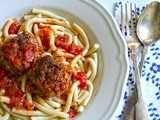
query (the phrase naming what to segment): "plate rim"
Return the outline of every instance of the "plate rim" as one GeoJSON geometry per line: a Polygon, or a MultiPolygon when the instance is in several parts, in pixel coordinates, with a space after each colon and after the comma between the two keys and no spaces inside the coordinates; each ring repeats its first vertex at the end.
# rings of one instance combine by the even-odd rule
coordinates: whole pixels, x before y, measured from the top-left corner
{"type": "MultiPolygon", "coordinates": [[[[106,118],[112,120],[110,119],[114,119],[114,114],[119,106],[120,106],[120,100],[123,99],[123,94],[124,96],[126,86],[125,84],[128,78],[129,72],[129,66],[128,51],[127,43],[126,43],[125,39],[120,30],[117,22],[112,13],[104,6],[97,0],[87,0],[89,1],[82,0],[85,2],[92,5],[93,6],[104,16],[105,16],[107,22],[108,21],[110,23],[109,25],[111,29],[114,36],[118,36],[121,40],[122,43],[124,47],[124,53],[125,51],[124,55],[126,62],[125,60],[126,66],[126,73],[123,79],[125,80],[123,81],[119,81],[117,87],[121,87],[121,91],[119,95],[119,100],[112,102],[112,106],[114,104],[116,104],[116,108],[115,106],[114,109],[112,113],[109,111],[107,111],[107,115],[106,113],[103,118],[102,119],[102,120],[106,120],[106,118]],[[105,15],[107,14],[108,16],[105,15]]],[[[118,93],[118,89],[117,89],[115,97],[116,96],[117,96],[119,92],[118,93]]],[[[116,39],[118,43],[118,38],[116,38],[116,39]]],[[[120,58],[119,59],[120,61],[120,58]]]]}

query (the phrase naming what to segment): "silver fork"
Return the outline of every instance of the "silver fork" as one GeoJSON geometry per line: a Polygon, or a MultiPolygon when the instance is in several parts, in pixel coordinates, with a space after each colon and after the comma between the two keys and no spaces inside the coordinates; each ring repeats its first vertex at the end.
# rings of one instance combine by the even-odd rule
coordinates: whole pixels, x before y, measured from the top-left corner
{"type": "Polygon", "coordinates": [[[135,73],[136,85],[134,90],[126,105],[125,111],[124,114],[124,119],[122,120],[149,120],[149,117],[147,111],[147,107],[145,102],[143,99],[141,87],[140,76],[140,74],[138,66],[138,48],[140,45],[141,44],[136,34],[136,27],[137,19],[136,8],[136,4],[132,3],[124,3],[126,4],[121,4],[121,25],[120,27],[122,32],[125,37],[125,39],[127,43],[128,48],[131,50],[131,57],[133,61],[135,73]]]}

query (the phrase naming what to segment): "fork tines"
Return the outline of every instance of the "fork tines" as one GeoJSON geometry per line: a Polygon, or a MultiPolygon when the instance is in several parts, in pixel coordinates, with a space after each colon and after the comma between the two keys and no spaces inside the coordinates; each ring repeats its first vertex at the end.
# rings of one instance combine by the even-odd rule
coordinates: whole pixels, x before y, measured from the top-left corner
{"type": "MultiPolygon", "coordinates": [[[[123,4],[122,2],[121,7],[121,22],[120,27],[122,32],[125,37],[130,37],[130,36],[134,37],[136,30],[137,17],[136,8],[136,4],[134,3],[125,3],[123,4]]],[[[127,40],[131,40],[133,39],[129,39],[127,40]]]]}

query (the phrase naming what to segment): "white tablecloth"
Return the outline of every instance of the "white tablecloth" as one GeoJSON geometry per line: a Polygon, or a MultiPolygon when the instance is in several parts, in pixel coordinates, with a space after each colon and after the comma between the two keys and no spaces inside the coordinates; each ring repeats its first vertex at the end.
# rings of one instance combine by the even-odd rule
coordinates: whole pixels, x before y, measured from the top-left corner
{"type": "MultiPolygon", "coordinates": [[[[148,112],[151,120],[160,120],[160,41],[157,42],[153,44],[148,47],[148,52],[145,59],[144,65],[142,71],[141,79],[142,83],[142,87],[143,95],[148,107],[148,112]]],[[[130,63],[130,69],[128,79],[126,84],[125,93],[123,99],[121,99],[120,104],[120,106],[118,106],[114,114],[112,119],[115,120],[121,120],[123,115],[123,112],[125,108],[125,104],[131,95],[134,88],[135,83],[134,74],[134,70],[132,61],[130,57],[130,52],[128,56],[129,57],[130,63]]],[[[121,3],[128,2],[125,0],[120,1],[114,0],[99,0],[99,3],[115,16],[115,10],[118,10],[120,6],[121,3]]],[[[130,0],[131,3],[131,1],[137,4],[137,10],[138,14],[141,13],[146,5],[152,1],[154,0],[133,0],[135,1],[130,0]]],[[[116,15],[117,17],[117,12],[116,15]]]]}

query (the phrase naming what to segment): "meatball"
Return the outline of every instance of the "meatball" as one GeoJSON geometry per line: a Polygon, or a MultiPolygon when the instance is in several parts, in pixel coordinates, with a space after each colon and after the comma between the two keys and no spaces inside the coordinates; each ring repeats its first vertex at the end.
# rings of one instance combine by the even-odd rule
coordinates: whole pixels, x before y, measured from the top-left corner
{"type": "Polygon", "coordinates": [[[63,94],[67,89],[69,86],[69,82],[71,78],[71,73],[70,68],[67,67],[63,64],[54,60],[51,56],[47,55],[36,61],[36,62],[31,68],[28,73],[28,78],[27,85],[26,83],[27,88],[31,94],[36,95],[37,95],[43,98],[47,98],[53,96],[59,96],[63,94]]]}
{"type": "Polygon", "coordinates": [[[36,59],[40,57],[41,53],[43,52],[43,48],[40,46],[39,46],[37,41],[33,35],[27,32],[23,32],[23,33],[16,35],[18,36],[10,40],[12,41],[2,43],[0,47],[0,63],[2,67],[3,67],[12,73],[20,75],[25,72],[30,68],[32,64],[36,59]]]}

